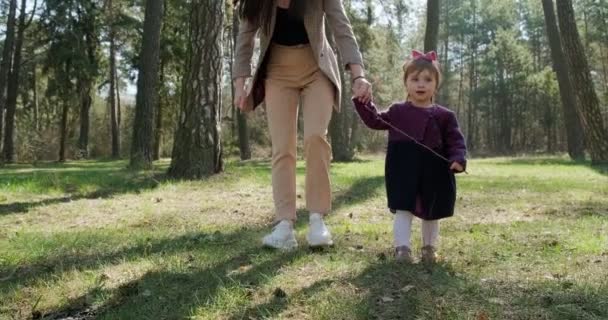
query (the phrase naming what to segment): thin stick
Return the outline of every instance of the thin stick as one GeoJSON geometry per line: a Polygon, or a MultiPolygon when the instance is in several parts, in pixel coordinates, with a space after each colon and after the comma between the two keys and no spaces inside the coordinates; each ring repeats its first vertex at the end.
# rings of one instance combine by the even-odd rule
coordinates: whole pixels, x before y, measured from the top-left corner
{"type": "MultiPolygon", "coordinates": [[[[367,105],[364,107],[373,112],[378,120],[387,125],[398,132],[410,139],[416,144],[426,149],[449,164],[450,164],[450,160],[446,158],[431,148],[418,141],[397,127],[388,122],[383,119],[377,114],[377,110],[373,110],[367,105]]],[[[465,170],[463,172],[467,174],[469,173],[465,170]]]]}

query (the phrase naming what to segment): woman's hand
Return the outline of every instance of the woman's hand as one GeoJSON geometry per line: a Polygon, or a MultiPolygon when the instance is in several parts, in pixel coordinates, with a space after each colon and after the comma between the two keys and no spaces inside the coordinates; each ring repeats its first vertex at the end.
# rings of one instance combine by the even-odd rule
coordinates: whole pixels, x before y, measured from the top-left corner
{"type": "Polygon", "coordinates": [[[464,170],[463,166],[457,162],[453,162],[450,167],[451,170],[455,172],[463,172],[464,170]]]}
{"type": "Polygon", "coordinates": [[[372,85],[365,77],[360,77],[355,80],[352,85],[353,95],[358,98],[361,103],[367,103],[371,101],[372,95],[372,85]]]}
{"type": "Polygon", "coordinates": [[[349,67],[351,74],[351,79],[355,79],[352,82],[352,90],[353,96],[357,98],[359,102],[363,103],[367,103],[371,101],[372,95],[372,85],[364,76],[364,72],[362,66],[358,64],[350,64],[349,67]]]}
{"type": "Polygon", "coordinates": [[[244,111],[247,94],[245,86],[245,78],[243,77],[239,77],[241,78],[236,78],[234,82],[235,88],[234,101],[234,105],[240,109],[242,111],[244,111]]]}

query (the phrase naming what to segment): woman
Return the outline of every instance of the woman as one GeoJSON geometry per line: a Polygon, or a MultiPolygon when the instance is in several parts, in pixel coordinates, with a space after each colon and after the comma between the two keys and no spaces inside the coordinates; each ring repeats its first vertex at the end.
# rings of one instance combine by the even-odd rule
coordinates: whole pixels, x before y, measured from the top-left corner
{"type": "Polygon", "coordinates": [[[353,94],[365,104],[371,99],[371,85],[364,76],[362,58],[349,21],[340,0],[235,0],[241,16],[233,68],[233,77],[235,84],[235,103],[242,111],[252,111],[264,100],[272,144],[272,182],[277,224],[272,232],[263,238],[263,245],[280,249],[293,249],[297,247],[293,226],[296,219],[296,151],[298,103],[302,108],[304,127],[304,149],[306,164],[306,206],[310,213],[310,229],[306,237],[310,246],[326,246],[334,244],[330,233],[322,219],[331,210],[331,195],[329,173],[331,157],[331,149],[326,138],[327,129],[332,115],[332,106],[339,111],[341,98],[341,81],[336,57],[325,34],[325,20],[331,28],[346,68],[350,72],[353,94]],[[255,37],[259,30],[260,37],[260,59],[254,74],[250,91],[245,90],[245,80],[252,75],[251,63],[255,37]]]}

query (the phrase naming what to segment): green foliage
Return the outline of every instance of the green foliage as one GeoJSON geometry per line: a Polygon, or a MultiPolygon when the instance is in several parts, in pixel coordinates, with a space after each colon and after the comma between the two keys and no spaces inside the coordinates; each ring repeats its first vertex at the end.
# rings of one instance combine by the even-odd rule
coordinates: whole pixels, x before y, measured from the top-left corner
{"type": "MultiPolygon", "coordinates": [[[[440,14],[439,51],[444,77],[443,89],[438,96],[438,102],[456,111],[474,154],[487,154],[547,151],[550,139],[552,153],[566,150],[566,140],[558,93],[539,80],[550,75],[551,62],[540,2],[536,0],[443,0],[440,14]]],[[[41,150],[55,143],[61,104],[67,102],[70,106],[69,137],[74,144],[78,119],[76,86],[79,81],[92,80],[95,84],[95,100],[100,101],[106,97],[108,78],[108,36],[111,25],[116,32],[118,54],[119,84],[122,93],[128,90],[133,93],[141,44],[144,0],[113,0],[113,14],[109,15],[104,0],[50,0],[41,2],[26,36],[17,120],[18,159],[46,158],[52,153],[41,150]],[[94,39],[94,55],[87,55],[87,37],[94,39]]],[[[412,50],[422,48],[425,23],[425,3],[402,0],[343,0],[363,55],[368,77],[374,82],[375,100],[382,108],[404,98],[401,66],[412,50]]],[[[162,155],[167,156],[171,148],[181,94],[181,79],[185,71],[189,0],[168,1],[165,9],[161,45],[163,79],[160,91],[162,106],[162,155]]],[[[604,116],[608,120],[608,1],[578,0],[574,2],[577,21],[604,116]]],[[[345,128],[356,131],[354,139],[358,150],[381,150],[384,138],[382,133],[372,132],[351,122],[345,128]]],[[[266,126],[262,112],[256,112],[251,125],[253,148],[267,148],[266,126]]],[[[106,115],[103,104],[98,104],[95,113],[92,143],[99,146],[106,135],[106,115]]],[[[230,104],[230,77],[225,77],[224,104],[230,104]]],[[[223,123],[227,135],[235,131],[232,120],[223,123]]],[[[123,121],[123,135],[130,131],[131,124],[123,121]]],[[[132,103],[132,97],[122,96],[123,106],[132,103]]],[[[230,108],[226,107],[225,120],[231,119],[230,108]]],[[[232,28],[227,18],[227,32],[232,28]]]]}
{"type": "Polygon", "coordinates": [[[71,94],[78,80],[89,79],[94,79],[99,75],[98,54],[96,50],[93,57],[87,56],[89,41],[96,45],[99,41],[97,31],[100,22],[98,18],[100,14],[99,3],[94,0],[50,0],[44,2],[43,12],[40,18],[42,29],[45,33],[45,39],[48,43],[47,58],[45,62],[44,69],[52,72],[55,82],[50,80],[47,95],[51,96],[56,95],[66,98],[71,94]]]}

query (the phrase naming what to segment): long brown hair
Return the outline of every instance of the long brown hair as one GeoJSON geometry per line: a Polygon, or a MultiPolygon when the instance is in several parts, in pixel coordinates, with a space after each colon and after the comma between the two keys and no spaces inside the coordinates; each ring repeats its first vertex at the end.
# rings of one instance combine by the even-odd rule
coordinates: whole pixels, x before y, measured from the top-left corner
{"type": "MultiPolygon", "coordinates": [[[[270,27],[271,19],[274,12],[274,0],[234,0],[234,3],[241,18],[247,19],[247,20],[264,28],[264,32],[268,34],[271,32],[270,27]]],[[[306,7],[307,0],[291,0],[288,12],[290,16],[299,20],[302,20],[306,7]]]]}

